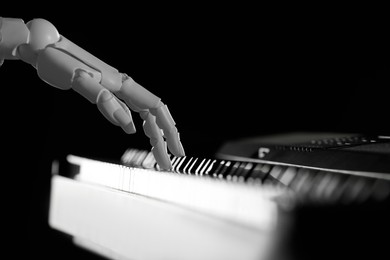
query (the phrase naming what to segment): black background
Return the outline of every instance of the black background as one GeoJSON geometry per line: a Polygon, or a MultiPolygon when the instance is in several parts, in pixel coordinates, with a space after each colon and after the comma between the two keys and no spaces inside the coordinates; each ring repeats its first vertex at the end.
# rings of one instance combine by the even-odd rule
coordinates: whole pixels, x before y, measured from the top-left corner
{"type": "MultiPolygon", "coordinates": [[[[44,18],[52,22],[61,34],[107,63],[128,75],[162,99],[168,106],[177,124],[185,150],[189,155],[210,156],[228,139],[288,131],[328,131],[390,134],[388,119],[389,103],[387,92],[390,86],[389,19],[378,7],[373,10],[331,7],[329,11],[319,7],[276,8],[247,6],[183,6],[151,5],[146,7],[114,5],[109,8],[95,4],[87,9],[76,4],[64,8],[61,4],[52,3],[51,11],[2,12],[0,16],[21,18],[26,22],[34,18],[44,18]]],[[[28,244],[31,256],[42,258],[47,256],[62,259],[78,256],[88,259],[93,256],[71,246],[63,235],[49,229],[47,225],[47,215],[50,185],[50,162],[69,153],[118,159],[128,147],[150,149],[147,137],[143,134],[141,117],[133,113],[138,133],[127,136],[120,128],[110,124],[91,103],[73,91],[62,91],[48,85],[39,79],[33,67],[20,61],[5,61],[0,70],[4,127],[3,141],[7,156],[18,159],[12,171],[12,181],[25,184],[28,188],[20,188],[13,183],[8,186],[22,196],[20,200],[6,199],[8,212],[23,212],[11,214],[11,218],[21,217],[28,227],[19,232],[14,232],[22,245],[28,244]],[[27,170],[17,170],[26,165],[27,170]]]]}

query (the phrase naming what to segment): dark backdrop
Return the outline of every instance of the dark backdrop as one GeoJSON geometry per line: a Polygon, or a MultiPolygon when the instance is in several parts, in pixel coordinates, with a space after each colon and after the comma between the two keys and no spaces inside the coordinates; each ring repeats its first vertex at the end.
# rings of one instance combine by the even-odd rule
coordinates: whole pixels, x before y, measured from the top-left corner
{"type": "MultiPolygon", "coordinates": [[[[379,13],[365,10],[358,12],[348,10],[321,14],[314,8],[310,13],[276,9],[259,8],[192,6],[150,6],[146,8],[115,6],[111,8],[97,8],[86,12],[75,5],[67,9],[57,6],[58,12],[6,12],[0,14],[4,17],[21,17],[26,22],[34,18],[44,18],[52,22],[61,34],[109,64],[128,74],[139,83],[160,97],[168,105],[177,124],[187,155],[211,156],[224,141],[237,138],[286,131],[333,131],[390,134],[388,121],[389,101],[387,93],[390,78],[388,29],[389,18],[379,13]]],[[[85,260],[90,255],[70,246],[67,239],[47,227],[47,214],[50,184],[50,161],[69,153],[117,159],[129,147],[150,149],[147,137],[143,135],[142,122],[137,114],[133,113],[138,133],[127,135],[104,119],[96,107],[73,91],[63,91],[53,88],[39,79],[31,66],[17,61],[6,61],[0,70],[5,136],[7,155],[17,159],[19,164],[13,167],[27,166],[27,170],[14,173],[13,177],[28,187],[21,192],[22,202],[9,203],[22,211],[28,227],[20,237],[27,238],[31,254],[35,256],[68,257],[83,256],[85,260]]]]}

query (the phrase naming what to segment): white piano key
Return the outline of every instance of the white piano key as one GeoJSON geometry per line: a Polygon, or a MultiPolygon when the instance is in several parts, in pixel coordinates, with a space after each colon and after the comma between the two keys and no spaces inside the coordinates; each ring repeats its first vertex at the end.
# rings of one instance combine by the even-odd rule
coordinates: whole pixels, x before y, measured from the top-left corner
{"type": "MultiPolygon", "coordinates": [[[[59,176],[53,176],[49,217],[50,226],[74,237],[75,243],[111,259],[116,260],[126,260],[141,259],[148,260],[165,259],[196,260],[200,259],[211,260],[232,260],[236,259],[249,260],[261,260],[266,259],[273,242],[274,230],[268,229],[260,230],[246,227],[242,225],[183,208],[176,205],[129,193],[123,192],[84,182],[74,180],[59,176]]],[[[262,209],[264,215],[267,209],[262,209]]]]}
{"type": "MultiPolygon", "coordinates": [[[[237,222],[259,228],[269,227],[275,224],[276,220],[274,216],[276,209],[276,204],[272,201],[275,197],[286,194],[287,190],[269,187],[256,187],[240,183],[233,183],[207,178],[201,178],[191,175],[178,175],[174,173],[135,168],[129,167],[125,167],[128,175],[123,179],[130,180],[130,185],[126,186],[129,192],[173,203],[228,219],[233,222],[237,222]]],[[[103,162],[70,155],[67,159],[72,163],[80,165],[80,172],[77,176],[77,180],[84,182],[91,183],[116,189],[119,189],[124,186],[119,181],[122,177],[121,165],[103,162]]]]}

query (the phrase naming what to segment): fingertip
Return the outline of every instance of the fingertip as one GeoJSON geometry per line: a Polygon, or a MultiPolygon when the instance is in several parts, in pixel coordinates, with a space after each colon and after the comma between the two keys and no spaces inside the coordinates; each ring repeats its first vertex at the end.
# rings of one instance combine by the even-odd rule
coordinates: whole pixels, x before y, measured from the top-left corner
{"type": "Polygon", "coordinates": [[[131,114],[126,113],[126,111],[120,109],[116,111],[113,113],[114,117],[119,123],[124,131],[128,134],[132,134],[136,132],[135,126],[132,120],[131,114]]]}
{"type": "Polygon", "coordinates": [[[185,152],[182,144],[179,142],[178,147],[178,156],[185,156],[185,152]]]}
{"type": "Polygon", "coordinates": [[[169,159],[168,161],[166,160],[158,160],[156,159],[158,165],[160,169],[166,171],[170,171],[172,169],[172,165],[169,159]]]}
{"type": "Polygon", "coordinates": [[[133,123],[131,123],[123,127],[123,130],[128,134],[132,134],[136,133],[136,129],[133,123]]]}
{"type": "Polygon", "coordinates": [[[167,153],[165,152],[157,151],[160,150],[155,148],[157,147],[153,147],[152,150],[153,154],[158,165],[161,170],[169,171],[172,169],[172,165],[169,157],[167,153]]]}

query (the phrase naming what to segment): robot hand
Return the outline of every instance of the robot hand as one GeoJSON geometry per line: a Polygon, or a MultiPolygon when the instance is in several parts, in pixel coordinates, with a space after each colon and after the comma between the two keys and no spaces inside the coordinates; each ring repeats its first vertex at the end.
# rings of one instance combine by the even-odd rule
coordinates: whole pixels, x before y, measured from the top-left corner
{"type": "Polygon", "coordinates": [[[59,89],[73,89],[98,107],[99,111],[113,124],[119,126],[128,134],[135,133],[135,129],[130,110],[138,112],[144,121],[143,127],[145,134],[149,137],[154,157],[161,169],[168,170],[172,167],[168,153],[167,146],[174,156],[184,156],[184,152],[175,123],[166,105],[156,96],[141,86],[126,74],[120,73],[114,68],[108,65],[59,34],[56,28],[49,22],[43,19],[35,19],[25,24],[22,19],[6,18],[0,18],[0,66],[4,59],[19,59],[32,65],[37,71],[40,78],[47,83],[59,89]]]}

